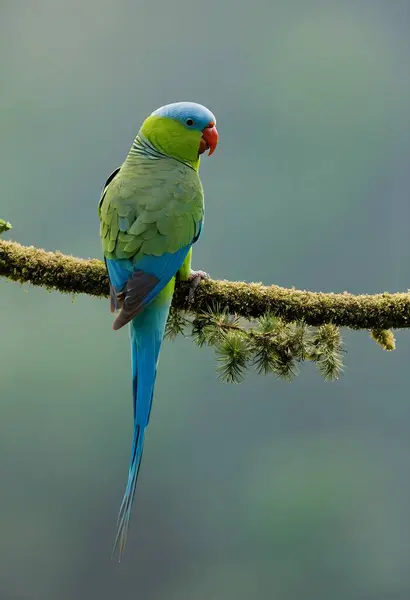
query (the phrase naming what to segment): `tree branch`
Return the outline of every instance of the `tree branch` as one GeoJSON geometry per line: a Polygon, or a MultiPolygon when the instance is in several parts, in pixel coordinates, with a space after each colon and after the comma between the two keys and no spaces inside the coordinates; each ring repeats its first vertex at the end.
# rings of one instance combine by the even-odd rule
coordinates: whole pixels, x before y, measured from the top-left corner
{"type": "MultiPolygon", "coordinates": [[[[303,291],[275,286],[264,286],[258,283],[251,283],[207,280],[202,282],[197,290],[192,304],[187,303],[186,284],[178,283],[172,304],[175,309],[197,313],[208,310],[210,305],[217,306],[232,314],[236,314],[247,319],[259,318],[268,313],[276,316],[287,322],[302,321],[308,325],[317,326],[329,323],[350,328],[372,330],[376,331],[375,340],[382,344],[383,336],[380,332],[390,328],[410,328],[410,293],[363,295],[342,294],[303,291]]],[[[108,297],[108,281],[104,263],[96,259],[80,259],[57,252],[50,252],[30,246],[26,247],[15,242],[0,240],[0,275],[21,283],[28,283],[71,294],[83,293],[98,297],[108,297]]]]}

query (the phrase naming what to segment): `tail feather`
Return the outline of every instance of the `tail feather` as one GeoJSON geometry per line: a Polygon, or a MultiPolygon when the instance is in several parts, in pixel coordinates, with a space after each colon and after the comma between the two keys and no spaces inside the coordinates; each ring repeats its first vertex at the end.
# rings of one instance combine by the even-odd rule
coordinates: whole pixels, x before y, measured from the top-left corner
{"type": "Polygon", "coordinates": [[[133,502],[135,494],[137,480],[142,458],[145,431],[141,433],[140,429],[137,425],[136,430],[136,435],[138,436],[138,440],[129,470],[129,474],[127,486],[118,515],[117,522],[117,531],[112,554],[114,555],[118,549],[119,561],[124,551],[127,540],[129,523],[131,515],[133,502]]]}
{"type": "Polygon", "coordinates": [[[171,297],[168,290],[165,300],[163,294],[150,304],[144,311],[134,318],[130,325],[131,355],[132,363],[133,385],[134,431],[127,485],[117,519],[117,531],[113,549],[113,555],[118,551],[119,561],[125,549],[137,481],[143,453],[145,433],[150,416],[159,355],[166,322],[169,310],[171,297]]]}

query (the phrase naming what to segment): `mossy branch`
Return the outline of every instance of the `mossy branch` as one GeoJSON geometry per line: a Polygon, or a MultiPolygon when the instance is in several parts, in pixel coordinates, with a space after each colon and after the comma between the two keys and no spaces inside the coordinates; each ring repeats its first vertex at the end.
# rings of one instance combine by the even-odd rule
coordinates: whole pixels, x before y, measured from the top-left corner
{"type": "MultiPolygon", "coordinates": [[[[173,337],[191,327],[191,334],[198,345],[211,345],[216,347],[220,374],[227,381],[240,381],[244,371],[251,365],[260,373],[273,373],[289,380],[297,371],[297,363],[307,359],[315,363],[323,377],[335,379],[342,369],[340,327],[369,330],[373,339],[385,350],[394,350],[395,340],[390,328],[410,328],[410,293],[385,293],[373,295],[360,295],[313,292],[252,283],[206,280],[197,288],[193,302],[189,302],[186,283],[178,282],[168,325],[168,336],[173,337]],[[245,326],[239,322],[240,317],[248,322],[245,326]]],[[[21,283],[27,283],[70,294],[86,294],[97,297],[108,297],[108,280],[104,263],[96,259],[82,259],[33,247],[27,247],[11,241],[0,240],[0,275],[21,283]]],[[[8,222],[1,231],[11,229],[8,222]]]]}
{"type": "MultiPolygon", "coordinates": [[[[259,318],[269,313],[287,322],[301,321],[312,326],[319,326],[328,323],[341,327],[379,331],[392,328],[410,328],[410,293],[384,293],[372,295],[355,295],[347,293],[330,293],[314,292],[283,288],[275,285],[265,286],[259,283],[250,283],[208,280],[202,282],[195,294],[194,302],[189,305],[186,295],[186,286],[182,283],[178,283],[173,304],[174,308],[197,313],[208,309],[210,303],[217,304],[230,313],[249,319],[259,318]]],[[[41,249],[23,246],[15,242],[0,240],[0,275],[21,283],[28,283],[71,294],[86,294],[98,297],[108,297],[108,281],[104,263],[96,259],[80,259],[57,252],[47,252],[41,249]]]]}

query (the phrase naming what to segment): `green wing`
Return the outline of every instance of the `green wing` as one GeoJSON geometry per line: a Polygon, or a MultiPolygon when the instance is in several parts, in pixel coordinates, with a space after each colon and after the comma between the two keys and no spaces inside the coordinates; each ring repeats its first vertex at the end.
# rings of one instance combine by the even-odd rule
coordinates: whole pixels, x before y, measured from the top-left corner
{"type": "Polygon", "coordinates": [[[167,252],[172,253],[191,243],[198,232],[203,215],[203,188],[197,172],[187,166],[172,159],[157,161],[150,159],[141,159],[138,163],[131,166],[124,165],[109,177],[102,193],[99,204],[100,230],[104,254],[108,258],[137,258],[146,255],[159,256],[167,252]]]}

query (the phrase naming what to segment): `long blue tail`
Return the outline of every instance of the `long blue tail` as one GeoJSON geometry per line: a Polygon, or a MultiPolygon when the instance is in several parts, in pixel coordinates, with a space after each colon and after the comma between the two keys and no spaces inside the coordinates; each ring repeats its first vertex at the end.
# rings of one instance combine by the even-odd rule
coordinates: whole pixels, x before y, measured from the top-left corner
{"type": "Polygon", "coordinates": [[[118,516],[116,537],[113,550],[113,555],[118,548],[120,560],[126,544],[128,529],[135,492],[137,479],[143,452],[145,431],[149,421],[160,350],[170,306],[173,289],[173,281],[130,323],[131,354],[133,385],[134,431],[127,486],[118,516]]]}

